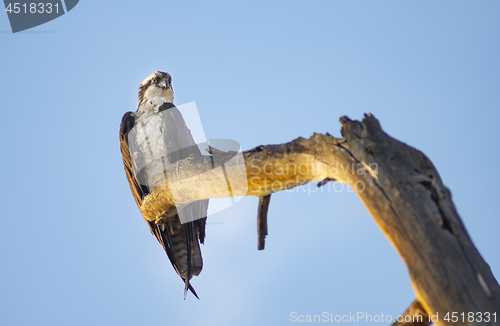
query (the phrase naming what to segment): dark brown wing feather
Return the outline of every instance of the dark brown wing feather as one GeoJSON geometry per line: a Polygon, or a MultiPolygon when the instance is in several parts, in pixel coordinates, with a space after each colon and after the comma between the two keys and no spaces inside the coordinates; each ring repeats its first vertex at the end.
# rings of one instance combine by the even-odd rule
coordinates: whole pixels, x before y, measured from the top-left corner
{"type": "Polygon", "coordinates": [[[148,194],[147,186],[140,185],[134,175],[130,153],[128,141],[128,136],[130,131],[134,126],[135,120],[132,112],[128,112],[123,116],[120,128],[120,144],[123,161],[126,174],[133,196],[139,208],[141,207],[144,196],[148,194]]]}

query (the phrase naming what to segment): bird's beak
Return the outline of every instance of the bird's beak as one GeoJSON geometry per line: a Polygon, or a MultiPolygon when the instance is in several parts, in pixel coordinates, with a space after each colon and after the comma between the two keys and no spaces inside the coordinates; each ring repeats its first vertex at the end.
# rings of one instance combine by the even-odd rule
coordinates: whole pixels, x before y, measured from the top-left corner
{"type": "Polygon", "coordinates": [[[167,79],[163,78],[165,79],[162,79],[158,85],[160,87],[164,89],[168,89],[170,86],[167,79]]]}

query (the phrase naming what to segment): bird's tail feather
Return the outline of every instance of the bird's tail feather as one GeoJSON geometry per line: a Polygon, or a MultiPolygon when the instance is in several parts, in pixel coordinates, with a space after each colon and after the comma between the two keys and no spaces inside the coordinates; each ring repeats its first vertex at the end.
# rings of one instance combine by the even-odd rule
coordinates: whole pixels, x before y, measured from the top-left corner
{"type": "Polygon", "coordinates": [[[189,281],[193,275],[199,275],[202,269],[203,264],[199,242],[204,235],[205,218],[182,224],[177,214],[173,219],[168,221],[163,225],[157,225],[153,222],[149,225],[154,226],[154,234],[162,245],[169,259],[177,273],[183,280],[185,284],[184,299],[186,296],[188,288],[198,300],[199,298],[189,281]]]}

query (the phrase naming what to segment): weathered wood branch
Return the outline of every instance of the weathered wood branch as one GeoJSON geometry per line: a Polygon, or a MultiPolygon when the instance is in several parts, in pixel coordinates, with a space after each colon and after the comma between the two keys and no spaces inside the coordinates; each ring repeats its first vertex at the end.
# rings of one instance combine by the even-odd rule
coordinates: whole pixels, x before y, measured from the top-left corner
{"type": "MultiPolygon", "coordinates": [[[[439,314],[439,324],[470,325],[497,325],[500,313],[500,287],[490,269],[473,244],[453,205],[450,194],[430,160],[421,152],[384,134],[378,121],[371,115],[367,115],[362,122],[341,118],[343,138],[337,139],[329,135],[315,134],[309,139],[298,138],[291,142],[279,145],[260,146],[252,150],[243,152],[241,160],[231,160],[224,164],[224,174],[213,168],[213,161],[209,156],[187,159],[167,167],[168,183],[158,186],[152,194],[145,198],[141,211],[148,220],[157,222],[172,217],[165,215],[175,204],[179,207],[193,201],[218,197],[237,196],[264,196],[310,182],[332,180],[349,184],[359,196],[377,223],[397,250],[408,267],[417,299],[429,314],[439,314]],[[466,320],[447,323],[444,319],[447,313],[497,313],[497,323],[492,320],[470,323],[466,320]]],[[[236,153],[226,153],[228,159],[236,153]]]]}

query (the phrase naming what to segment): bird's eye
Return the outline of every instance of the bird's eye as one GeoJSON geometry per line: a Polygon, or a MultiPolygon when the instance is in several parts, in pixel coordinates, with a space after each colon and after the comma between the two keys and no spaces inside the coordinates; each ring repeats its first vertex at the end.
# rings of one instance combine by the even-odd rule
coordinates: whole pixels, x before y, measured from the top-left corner
{"type": "Polygon", "coordinates": [[[158,81],[158,77],[154,77],[152,80],[153,83],[157,83],[158,81]]]}

